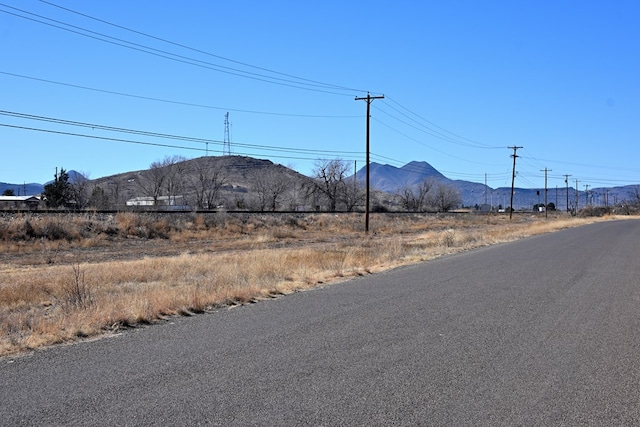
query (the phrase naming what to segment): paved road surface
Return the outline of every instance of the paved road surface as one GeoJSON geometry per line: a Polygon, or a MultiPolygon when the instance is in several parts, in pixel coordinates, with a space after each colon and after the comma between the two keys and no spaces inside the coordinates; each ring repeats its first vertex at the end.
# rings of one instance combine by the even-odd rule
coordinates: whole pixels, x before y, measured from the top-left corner
{"type": "Polygon", "coordinates": [[[169,324],[135,330],[113,338],[39,352],[26,357],[0,360],[0,424],[8,426],[31,425],[327,425],[572,426],[581,425],[618,426],[640,425],[640,220],[600,223],[474,251],[249,306],[178,320],[169,324]]]}

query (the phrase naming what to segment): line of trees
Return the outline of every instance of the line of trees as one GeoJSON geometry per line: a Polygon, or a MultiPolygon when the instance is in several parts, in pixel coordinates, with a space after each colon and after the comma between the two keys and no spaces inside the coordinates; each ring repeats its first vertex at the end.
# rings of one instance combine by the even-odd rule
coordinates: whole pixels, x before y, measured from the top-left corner
{"type": "Polygon", "coordinates": [[[417,212],[430,211],[447,212],[462,203],[461,195],[456,188],[450,185],[432,178],[428,178],[414,186],[406,186],[396,195],[400,198],[401,206],[408,211],[419,211],[417,212]]]}
{"type": "MultiPolygon", "coordinates": [[[[136,176],[135,193],[148,198],[154,206],[169,205],[174,207],[181,206],[201,210],[215,209],[223,206],[228,209],[246,209],[266,211],[309,209],[335,212],[340,211],[350,212],[364,209],[365,197],[365,187],[348,174],[350,164],[340,159],[317,160],[311,178],[304,177],[281,165],[258,164],[250,171],[254,178],[245,188],[237,189],[230,184],[230,171],[205,157],[191,161],[181,156],[168,156],[161,160],[154,161],[147,170],[136,176]]],[[[112,209],[122,205],[123,190],[121,182],[111,182],[107,190],[91,183],[86,173],[76,173],[71,180],[68,173],[62,167],[51,183],[46,185],[43,194],[46,205],[51,208],[100,209],[112,209]]],[[[396,206],[408,211],[447,211],[461,203],[460,195],[455,188],[439,181],[426,180],[414,187],[406,187],[395,195],[396,206]]],[[[374,198],[372,203],[379,206],[383,205],[374,198]]]]}

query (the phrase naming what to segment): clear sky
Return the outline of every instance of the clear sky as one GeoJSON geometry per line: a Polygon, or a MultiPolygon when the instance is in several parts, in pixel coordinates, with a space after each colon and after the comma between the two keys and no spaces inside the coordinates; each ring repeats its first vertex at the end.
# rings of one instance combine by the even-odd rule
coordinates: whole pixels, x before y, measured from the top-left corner
{"type": "Polygon", "coordinates": [[[188,0],[174,1],[128,0],[0,0],[0,139],[2,146],[1,183],[49,182],[58,166],[83,172],[93,179],[118,173],[148,168],[152,162],[175,155],[191,158],[224,153],[225,113],[229,112],[231,153],[268,159],[311,175],[316,160],[339,158],[364,167],[365,154],[366,102],[355,97],[382,96],[371,103],[371,161],[400,167],[411,161],[426,161],[451,179],[487,182],[491,187],[510,186],[513,146],[518,146],[516,187],[544,187],[544,168],[549,169],[549,187],[564,186],[564,173],[581,188],[640,184],[640,1],[592,1],[408,1],[188,0]]]}

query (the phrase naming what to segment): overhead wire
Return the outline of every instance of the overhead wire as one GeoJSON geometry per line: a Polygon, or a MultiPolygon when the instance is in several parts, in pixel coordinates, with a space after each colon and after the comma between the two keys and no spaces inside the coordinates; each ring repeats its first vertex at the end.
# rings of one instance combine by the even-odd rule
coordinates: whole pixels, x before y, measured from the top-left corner
{"type": "MultiPolygon", "coordinates": [[[[104,34],[26,11],[1,3],[0,5],[51,22],[46,22],[0,9],[2,12],[104,42],[187,64],[206,68],[216,71],[273,84],[278,84],[295,88],[339,95],[347,95],[341,92],[365,91],[344,86],[330,84],[303,78],[238,61],[155,36],[88,15],[56,4],[50,1],[40,0],[41,2],[77,15],[181,48],[270,74],[282,76],[278,77],[248,71],[196,59],[104,34]]],[[[404,117],[415,125],[397,117],[379,108],[378,110],[404,125],[420,131],[430,136],[468,148],[489,149],[503,148],[482,143],[460,136],[433,123],[388,96],[385,98],[399,107],[397,108],[384,101],[387,107],[404,117]]],[[[260,114],[279,115],[296,117],[327,118],[350,118],[359,116],[324,116],[261,112],[218,107],[166,100],[86,87],[30,77],[0,71],[2,74],[88,90],[153,101],[196,107],[260,114]]],[[[432,150],[456,159],[470,163],[483,164],[465,159],[427,145],[422,142],[403,133],[374,117],[379,123],[397,133],[432,150]]],[[[531,166],[533,162],[543,165],[525,149],[527,155],[522,159],[531,166]]],[[[582,165],[575,163],[556,161],[548,162],[620,170],[622,168],[609,168],[605,166],[582,165]]],[[[257,146],[265,149],[276,149],[268,146],[257,146]]],[[[317,154],[324,150],[310,150],[317,154]]],[[[528,180],[523,174],[518,178],[528,180]]],[[[336,152],[327,150],[326,154],[336,152]]],[[[617,182],[629,182],[621,180],[617,182]]]]}
{"type": "MultiPolygon", "coordinates": [[[[456,134],[441,127],[430,121],[406,107],[388,95],[385,99],[390,101],[397,105],[401,108],[422,121],[453,136],[456,140],[462,144],[461,141],[467,141],[470,145],[468,146],[474,146],[474,148],[495,149],[501,149],[501,146],[495,146],[482,143],[473,140],[456,134]]],[[[403,114],[404,115],[409,118],[409,115],[403,114]]],[[[400,112],[400,111],[394,108],[394,110],[400,112]]]]}
{"type": "Polygon", "coordinates": [[[343,89],[339,89],[331,85],[311,83],[285,79],[237,69],[177,54],[104,34],[27,11],[1,3],[0,5],[30,15],[35,16],[39,19],[33,18],[5,10],[0,9],[0,12],[56,28],[89,38],[144,53],[174,61],[215,71],[268,83],[311,91],[343,96],[350,95],[353,91],[349,89],[349,94],[335,91],[346,91],[343,89]],[[44,19],[56,23],[45,22],[40,19],[44,19]]]}
{"type": "MultiPolygon", "coordinates": [[[[9,128],[55,134],[61,135],[94,139],[115,142],[119,142],[158,147],[180,149],[201,152],[205,152],[208,150],[203,147],[192,147],[169,144],[144,141],[131,140],[122,138],[116,138],[92,135],[46,129],[23,126],[13,125],[5,123],[0,123],[0,126],[9,128]]],[[[269,157],[276,158],[299,160],[317,160],[323,158],[316,156],[312,157],[292,156],[286,156],[279,154],[270,154],[269,157]]],[[[242,152],[234,152],[234,155],[244,155],[248,156],[255,155],[254,153],[242,152]]],[[[212,151],[222,153],[222,150],[213,150],[209,149],[208,151],[212,151]]],[[[290,150],[294,153],[298,150],[290,150]]]]}
{"type": "Polygon", "coordinates": [[[144,100],[206,109],[211,109],[225,111],[229,111],[252,114],[292,117],[309,118],[350,118],[359,118],[362,116],[356,115],[325,115],[303,114],[270,112],[224,107],[170,100],[126,93],[102,89],[94,88],[86,86],[56,81],[13,73],[0,71],[0,74],[51,84],[91,91],[126,97],[135,98],[144,100]]]}
{"type": "MultiPolygon", "coordinates": [[[[202,144],[213,144],[222,145],[225,143],[219,140],[176,135],[110,126],[91,123],[87,123],[43,116],[39,116],[22,113],[0,110],[0,115],[16,118],[53,123],[61,125],[80,127],[120,133],[131,134],[142,136],[191,142],[202,144]]],[[[234,147],[241,147],[247,149],[253,149],[261,151],[274,152],[288,152],[296,154],[305,154],[311,156],[318,156],[339,155],[353,157],[362,157],[363,153],[355,151],[345,151],[292,148],[287,147],[234,142],[234,147]]],[[[38,129],[30,127],[26,127],[6,124],[2,126],[28,130],[36,130],[44,132],[66,134],[72,136],[84,136],[76,133],[69,133],[47,129],[38,129]]],[[[97,138],[99,139],[116,140],[122,142],[134,142],[143,144],[143,142],[139,142],[114,138],[97,138]]],[[[160,145],[172,148],[185,148],[182,146],[160,145]]],[[[156,145],[158,144],[144,143],[144,145],[156,145]]],[[[95,137],[92,135],[83,135],[89,137],[95,137]]]]}
{"type": "Polygon", "coordinates": [[[396,133],[431,150],[452,158],[466,162],[476,164],[486,165],[485,163],[477,162],[460,157],[439,149],[432,147],[417,139],[404,133],[380,120],[375,117],[372,117],[372,120],[378,123],[396,133]]]}
{"type": "MultiPolygon", "coordinates": [[[[97,39],[101,41],[108,42],[114,40],[118,41],[117,45],[129,48],[136,47],[143,48],[142,52],[155,54],[161,52],[165,58],[164,54],[170,55],[174,57],[187,60],[189,64],[194,65],[208,64],[218,66],[218,64],[212,64],[202,61],[143,45],[107,35],[81,27],[69,24],[19,9],[0,3],[0,5],[25,13],[60,24],[83,31],[111,39],[111,40],[105,40],[98,37],[97,39]],[[122,45],[123,42],[133,46],[122,45]],[[195,61],[200,64],[195,64],[189,61],[195,61]],[[150,53],[147,49],[154,51],[150,53]]],[[[164,39],[154,36],[97,18],[55,4],[51,2],[43,1],[42,2],[67,11],[76,14],[119,28],[157,40],[194,51],[216,57],[246,66],[250,66],[265,71],[272,72],[274,71],[259,67],[255,67],[248,64],[226,58],[196,49],[164,39]]],[[[460,141],[446,135],[441,132],[428,127],[389,104],[390,108],[416,123],[424,127],[428,130],[418,128],[392,115],[392,117],[407,125],[411,126],[428,134],[460,145],[487,148],[494,148],[483,145],[479,145],[474,141],[464,138],[472,143],[460,141]]],[[[459,138],[459,136],[451,132],[445,130],[414,113],[391,98],[395,104],[419,118],[459,138]]],[[[49,25],[81,35],[96,38],[96,37],[73,30],[37,20],[34,21],[49,25]]],[[[333,88],[353,90],[353,89],[335,85],[329,85],[333,88]]],[[[297,79],[298,77],[283,73],[277,73],[297,79]]],[[[449,154],[439,150],[426,146],[429,148],[447,155],[449,154]]],[[[314,81],[313,82],[314,85],[319,83],[324,86],[326,84],[314,81]]],[[[16,16],[27,19],[34,19],[19,15],[16,16]]],[[[465,159],[457,158],[461,160],[466,161],[465,159]]],[[[176,58],[167,58],[171,60],[176,58]]],[[[246,73],[244,70],[240,72],[246,73]]],[[[230,68],[222,66],[224,68],[230,68]]],[[[220,71],[218,68],[216,71],[220,71]]],[[[309,81],[307,79],[302,80],[309,81]]]]}
{"type": "Polygon", "coordinates": [[[195,52],[227,61],[236,64],[255,69],[311,83],[339,89],[360,92],[364,92],[364,90],[355,89],[337,85],[329,84],[314,80],[300,77],[290,74],[277,71],[263,67],[258,66],[219,55],[176,42],[127,27],[77,11],[45,0],[40,0],[41,2],[77,15],[127,31],[182,48],[195,52]]]}
{"type": "MultiPolygon", "coordinates": [[[[437,130],[433,129],[418,121],[396,108],[387,103],[387,106],[415,124],[416,125],[409,123],[378,107],[376,109],[381,112],[401,123],[435,138],[437,138],[451,143],[469,148],[479,148],[486,149],[490,147],[479,146],[447,135],[437,130]]],[[[496,147],[491,147],[489,148],[493,149],[496,147]]]]}

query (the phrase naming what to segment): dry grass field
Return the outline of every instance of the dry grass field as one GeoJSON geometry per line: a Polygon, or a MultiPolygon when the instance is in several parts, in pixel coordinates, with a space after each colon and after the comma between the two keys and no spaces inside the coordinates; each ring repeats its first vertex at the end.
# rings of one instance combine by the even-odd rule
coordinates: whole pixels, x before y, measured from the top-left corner
{"type": "Polygon", "coordinates": [[[209,215],[187,214],[158,216],[120,212],[114,215],[69,214],[60,216],[6,215],[0,219],[0,357],[53,345],[115,333],[121,329],[155,323],[176,315],[190,315],[221,307],[249,303],[357,276],[370,274],[401,265],[429,260],[447,254],[603,220],[599,218],[573,218],[560,214],[546,219],[541,215],[520,214],[511,219],[504,215],[472,215],[372,214],[370,232],[365,236],[362,214],[253,215],[220,213],[209,215]]]}

